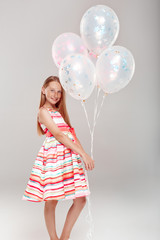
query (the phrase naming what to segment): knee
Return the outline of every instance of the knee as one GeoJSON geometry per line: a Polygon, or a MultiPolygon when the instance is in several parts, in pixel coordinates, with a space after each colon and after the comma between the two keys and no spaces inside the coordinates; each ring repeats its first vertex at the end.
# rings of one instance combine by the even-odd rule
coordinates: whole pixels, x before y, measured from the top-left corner
{"type": "Polygon", "coordinates": [[[73,202],[75,205],[79,205],[84,206],[85,205],[87,200],[86,201],[86,197],[79,197],[75,199],[74,198],[73,202]]]}
{"type": "Polygon", "coordinates": [[[55,208],[58,202],[58,200],[49,200],[45,202],[45,207],[48,208],[55,208]]]}

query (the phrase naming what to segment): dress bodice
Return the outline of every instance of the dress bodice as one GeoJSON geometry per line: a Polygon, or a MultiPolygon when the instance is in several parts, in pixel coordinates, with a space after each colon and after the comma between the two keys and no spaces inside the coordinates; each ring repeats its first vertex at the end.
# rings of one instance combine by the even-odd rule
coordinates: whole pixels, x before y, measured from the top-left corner
{"type": "MultiPolygon", "coordinates": [[[[75,139],[76,141],[76,136],[74,128],[72,128],[65,122],[63,117],[62,117],[61,113],[50,108],[47,108],[47,109],[49,112],[51,116],[51,117],[56,124],[58,128],[60,128],[61,131],[66,132],[71,132],[73,136],[75,139]]],[[[50,137],[54,135],[49,131],[45,125],[39,122],[41,127],[46,135],[46,137],[50,137]]]]}

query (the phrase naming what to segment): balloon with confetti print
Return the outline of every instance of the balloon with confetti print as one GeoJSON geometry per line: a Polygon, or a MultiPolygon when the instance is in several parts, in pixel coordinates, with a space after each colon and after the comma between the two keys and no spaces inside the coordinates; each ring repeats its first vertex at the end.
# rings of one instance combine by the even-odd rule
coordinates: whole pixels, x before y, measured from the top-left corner
{"type": "Polygon", "coordinates": [[[87,55],[88,57],[94,64],[96,67],[96,61],[97,63],[98,56],[92,52],[88,50],[88,54],[87,55]]]}
{"type": "Polygon", "coordinates": [[[107,48],[113,45],[115,42],[119,33],[119,22],[118,18],[116,14],[112,9],[107,6],[103,5],[97,5],[88,9],[84,14],[81,20],[80,25],[80,31],[82,39],[86,47],[92,52],[98,55],[99,55],[107,48]]]}
{"type": "Polygon", "coordinates": [[[102,53],[99,57],[96,64],[96,69],[97,81],[101,88],[105,93],[113,93],[117,92],[126,86],[130,81],[131,80],[135,70],[135,62],[132,54],[127,48],[120,46],[113,46],[102,52],[102,53]]]}
{"type": "Polygon", "coordinates": [[[82,40],[78,35],[74,33],[68,32],[69,33],[64,33],[58,36],[54,41],[52,47],[52,57],[57,67],[59,68],[62,61],[68,54],[77,53],[87,55],[87,50],[82,40]]]}
{"type": "Polygon", "coordinates": [[[70,54],[65,58],[64,58],[60,66],[59,71],[59,76],[62,86],[65,90],[68,93],[74,98],[78,100],[84,100],[88,98],[91,94],[95,86],[96,80],[95,67],[91,60],[87,57],[81,54],[70,54]]]}

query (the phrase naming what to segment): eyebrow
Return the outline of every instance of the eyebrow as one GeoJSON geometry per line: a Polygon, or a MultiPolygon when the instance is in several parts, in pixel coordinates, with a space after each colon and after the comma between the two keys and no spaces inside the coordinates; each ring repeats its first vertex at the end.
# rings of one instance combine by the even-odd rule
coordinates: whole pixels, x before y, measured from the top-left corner
{"type": "MultiPolygon", "coordinates": [[[[51,88],[51,90],[56,90],[53,88],[51,88]]],[[[61,91],[63,90],[59,90],[57,91],[61,91]]]]}

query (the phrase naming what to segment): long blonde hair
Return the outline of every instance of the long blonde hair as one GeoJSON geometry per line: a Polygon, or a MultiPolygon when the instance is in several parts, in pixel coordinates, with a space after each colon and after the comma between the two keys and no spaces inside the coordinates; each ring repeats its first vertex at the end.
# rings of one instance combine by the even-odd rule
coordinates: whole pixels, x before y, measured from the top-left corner
{"type": "MultiPolygon", "coordinates": [[[[58,77],[56,76],[51,76],[49,77],[44,81],[43,86],[45,89],[49,84],[49,83],[53,81],[57,82],[61,85],[62,91],[61,97],[60,101],[55,104],[56,108],[58,108],[58,110],[64,119],[65,122],[71,127],[72,127],[70,121],[66,106],[66,95],[65,91],[62,86],[58,77]]],[[[37,132],[39,136],[43,135],[45,134],[43,130],[40,125],[40,124],[38,120],[38,114],[37,116],[37,132]]],[[[45,95],[44,95],[41,90],[41,94],[39,108],[41,108],[45,103],[46,99],[45,95]]]]}

